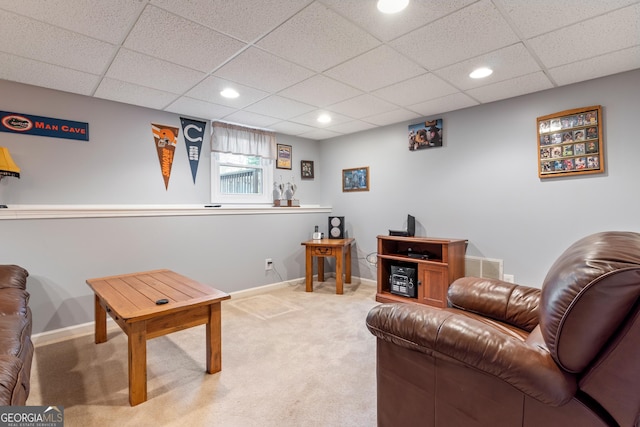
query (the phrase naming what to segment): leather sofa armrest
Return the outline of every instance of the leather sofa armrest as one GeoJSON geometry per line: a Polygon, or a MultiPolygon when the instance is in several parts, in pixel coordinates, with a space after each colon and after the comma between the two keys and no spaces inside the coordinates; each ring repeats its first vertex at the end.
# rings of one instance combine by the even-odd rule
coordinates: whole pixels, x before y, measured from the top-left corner
{"type": "Polygon", "coordinates": [[[371,333],[379,339],[440,359],[452,359],[493,376],[511,385],[527,395],[544,403],[557,406],[567,403],[575,395],[577,388],[577,381],[575,377],[561,370],[543,346],[519,339],[499,328],[481,320],[477,316],[464,314],[450,308],[441,309],[415,304],[382,304],[373,308],[367,316],[366,324],[371,333]]]}
{"type": "Polygon", "coordinates": [[[0,288],[16,288],[26,290],[26,283],[28,275],[29,275],[26,269],[16,265],[0,265],[0,288]]]}
{"type": "Polygon", "coordinates": [[[450,286],[448,292],[448,298],[449,306],[458,309],[471,312],[500,321],[530,332],[539,324],[539,305],[541,290],[534,288],[515,284],[494,279],[486,279],[474,277],[463,277],[453,282],[450,286]]]}

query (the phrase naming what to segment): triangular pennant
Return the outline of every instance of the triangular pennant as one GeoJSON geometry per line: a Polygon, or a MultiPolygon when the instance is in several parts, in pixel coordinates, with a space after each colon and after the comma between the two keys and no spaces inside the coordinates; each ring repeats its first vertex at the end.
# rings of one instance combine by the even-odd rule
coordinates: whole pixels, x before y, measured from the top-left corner
{"type": "Polygon", "coordinates": [[[184,140],[191,169],[192,176],[194,184],[196,183],[196,178],[202,145],[203,138],[206,126],[206,122],[197,121],[181,117],[181,122],[184,140]]]}
{"type": "Polygon", "coordinates": [[[177,145],[178,128],[165,125],[151,123],[154,141],[157,151],[158,157],[160,163],[161,171],[165,185],[165,189],[168,189],[168,184],[171,172],[175,150],[175,146],[177,145]]]}

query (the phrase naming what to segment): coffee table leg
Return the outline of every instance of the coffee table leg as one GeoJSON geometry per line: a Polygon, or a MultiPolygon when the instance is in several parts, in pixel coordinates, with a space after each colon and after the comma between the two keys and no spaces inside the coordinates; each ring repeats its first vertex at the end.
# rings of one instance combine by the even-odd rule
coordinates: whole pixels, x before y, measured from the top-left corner
{"type": "Polygon", "coordinates": [[[147,400],[147,377],[146,354],[146,325],[144,321],[141,321],[130,324],[128,335],[129,365],[129,399],[131,407],[137,405],[147,400]]]}
{"type": "Polygon", "coordinates": [[[212,374],[221,371],[222,366],[221,363],[221,303],[214,303],[209,306],[209,318],[206,327],[206,367],[207,373],[212,374]]]}
{"type": "Polygon", "coordinates": [[[99,297],[95,294],[95,306],[94,310],[95,320],[95,343],[97,344],[102,343],[107,341],[106,312],[102,305],[101,306],[99,297]]]}

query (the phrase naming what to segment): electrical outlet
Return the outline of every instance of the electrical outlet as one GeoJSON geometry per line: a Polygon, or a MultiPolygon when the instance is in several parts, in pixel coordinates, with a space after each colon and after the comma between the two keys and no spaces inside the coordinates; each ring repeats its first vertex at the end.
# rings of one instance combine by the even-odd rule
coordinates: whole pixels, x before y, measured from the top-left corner
{"type": "Polygon", "coordinates": [[[265,261],[265,269],[266,271],[274,269],[273,268],[273,262],[271,258],[266,258],[265,261]]]}

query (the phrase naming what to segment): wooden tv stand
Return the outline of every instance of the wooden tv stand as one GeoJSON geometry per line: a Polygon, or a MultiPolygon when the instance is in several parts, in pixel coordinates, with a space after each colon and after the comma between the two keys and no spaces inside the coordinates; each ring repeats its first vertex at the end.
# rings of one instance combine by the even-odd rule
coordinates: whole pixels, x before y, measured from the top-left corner
{"type": "Polygon", "coordinates": [[[464,263],[467,241],[459,239],[451,239],[416,237],[377,236],[378,244],[377,292],[376,300],[380,302],[414,302],[439,307],[447,307],[447,291],[450,284],[455,280],[464,276],[465,268],[464,263]],[[390,286],[391,265],[398,265],[416,269],[417,289],[417,296],[414,298],[391,293],[390,286]],[[419,254],[427,254],[429,257],[419,258],[419,254]],[[410,252],[414,257],[409,256],[410,252]]]}

